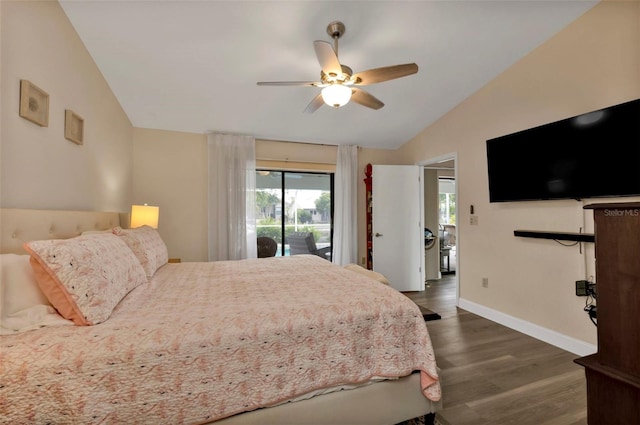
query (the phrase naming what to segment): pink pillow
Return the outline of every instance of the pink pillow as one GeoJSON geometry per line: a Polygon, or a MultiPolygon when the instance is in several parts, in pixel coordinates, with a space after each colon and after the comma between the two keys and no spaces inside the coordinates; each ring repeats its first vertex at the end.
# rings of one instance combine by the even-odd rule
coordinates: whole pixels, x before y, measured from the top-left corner
{"type": "Polygon", "coordinates": [[[145,271],[147,278],[151,278],[155,274],[156,270],[168,262],[168,251],[166,245],[156,230],[149,226],[145,225],[134,229],[123,229],[120,227],[114,227],[113,233],[123,239],[128,246],[138,259],[145,271]]]}
{"type": "Polygon", "coordinates": [[[133,289],[146,281],[144,271],[139,262],[124,242],[112,234],[101,234],[87,235],[65,240],[44,240],[25,243],[24,247],[31,255],[30,261],[40,288],[47,298],[63,317],[72,321],[77,325],[94,325],[107,320],[116,305],[133,289]]]}

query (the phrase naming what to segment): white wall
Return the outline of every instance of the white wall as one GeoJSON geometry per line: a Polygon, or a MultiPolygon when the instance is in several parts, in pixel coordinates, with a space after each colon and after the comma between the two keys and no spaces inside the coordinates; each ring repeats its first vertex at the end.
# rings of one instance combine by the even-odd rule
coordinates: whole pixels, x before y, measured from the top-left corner
{"type": "Polygon", "coordinates": [[[53,1],[0,1],[1,19],[1,106],[0,205],[5,208],[69,209],[114,211],[125,212],[130,208],[132,180],[132,126],[101,74],[57,2],[53,1]],[[26,79],[50,94],[49,127],[41,127],[20,117],[18,113],[21,79],[26,79]],[[64,138],[64,109],[71,109],[84,119],[84,145],[77,145],[64,138]]]}
{"type": "Polygon", "coordinates": [[[503,315],[586,344],[596,344],[596,329],[582,310],[585,300],[575,296],[575,281],[594,274],[594,256],[592,243],[581,253],[578,246],[566,247],[550,240],[537,240],[514,237],[513,231],[517,229],[548,230],[576,232],[582,227],[593,231],[591,212],[582,210],[583,203],[611,201],[603,199],[580,202],[572,200],[520,202],[489,204],[485,143],[487,139],[620,103],[640,97],[640,2],[605,2],[600,3],[415,137],[399,149],[402,163],[417,163],[457,151],[458,191],[457,207],[460,296],[470,306],[478,306],[488,312],[503,315]],[[479,224],[470,226],[469,205],[474,205],[479,224]],[[482,288],[482,277],[490,279],[488,288],[482,288]]]}

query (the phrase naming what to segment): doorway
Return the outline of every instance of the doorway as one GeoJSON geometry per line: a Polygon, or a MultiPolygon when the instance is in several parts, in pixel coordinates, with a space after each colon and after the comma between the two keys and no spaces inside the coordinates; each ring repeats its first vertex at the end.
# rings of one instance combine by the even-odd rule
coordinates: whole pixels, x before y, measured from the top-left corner
{"type": "Polygon", "coordinates": [[[439,205],[438,238],[440,249],[440,271],[442,275],[446,275],[455,274],[457,269],[456,218],[457,217],[455,185],[455,178],[447,169],[443,169],[442,172],[438,171],[439,205]]]}
{"type": "Polygon", "coordinates": [[[427,272],[427,286],[430,281],[436,282],[442,278],[455,279],[456,295],[456,304],[459,297],[459,290],[460,250],[460,228],[458,224],[457,211],[458,190],[457,177],[457,153],[450,153],[417,163],[425,169],[425,188],[431,187],[433,192],[430,196],[425,189],[425,223],[437,228],[438,235],[437,252],[433,249],[429,252],[425,251],[427,272]],[[431,265],[431,272],[428,270],[431,265]]]}

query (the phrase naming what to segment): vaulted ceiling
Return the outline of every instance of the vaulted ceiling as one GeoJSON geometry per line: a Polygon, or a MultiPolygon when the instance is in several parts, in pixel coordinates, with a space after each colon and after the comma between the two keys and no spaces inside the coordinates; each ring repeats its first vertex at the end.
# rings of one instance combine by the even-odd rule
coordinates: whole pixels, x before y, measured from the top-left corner
{"type": "Polygon", "coordinates": [[[135,127],[202,133],[210,131],[247,134],[263,139],[331,144],[353,144],[375,148],[397,148],[588,10],[597,1],[551,1],[539,0],[481,1],[229,1],[199,0],[116,1],[110,0],[80,1],[61,0],[63,9],[135,127]],[[346,31],[339,41],[339,61],[356,72],[397,64],[416,63],[420,69],[416,74],[362,87],[386,105],[375,111],[352,101],[337,109],[325,105],[312,114],[302,112],[321,89],[302,86],[268,87],[256,85],[258,81],[319,81],[321,68],[314,50],[313,40],[332,41],[326,31],[328,23],[338,20],[346,24],[346,31]]]}

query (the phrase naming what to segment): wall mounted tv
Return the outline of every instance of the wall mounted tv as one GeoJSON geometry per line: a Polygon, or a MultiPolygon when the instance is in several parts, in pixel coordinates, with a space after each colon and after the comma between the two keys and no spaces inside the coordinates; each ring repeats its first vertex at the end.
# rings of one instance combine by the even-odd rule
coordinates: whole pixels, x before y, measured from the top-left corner
{"type": "Polygon", "coordinates": [[[563,199],[578,199],[600,197],[640,196],[640,99],[624,103],[515,133],[486,140],[490,202],[563,199]]]}

